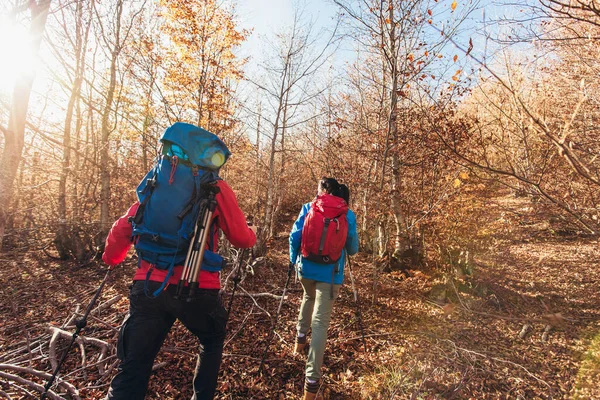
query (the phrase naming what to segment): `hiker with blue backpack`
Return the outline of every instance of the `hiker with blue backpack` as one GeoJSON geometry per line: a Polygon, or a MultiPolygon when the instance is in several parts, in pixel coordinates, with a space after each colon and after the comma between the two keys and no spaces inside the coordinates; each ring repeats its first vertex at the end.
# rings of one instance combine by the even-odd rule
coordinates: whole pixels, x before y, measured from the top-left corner
{"type": "Polygon", "coordinates": [[[198,338],[202,349],[198,357],[193,383],[194,399],[212,399],[215,393],[222,356],[226,323],[228,316],[220,297],[220,272],[225,260],[217,253],[219,229],[234,247],[250,249],[256,242],[255,228],[249,227],[232,190],[217,174],[231,154],[223,142],[215,135],[194,125],[179,122],[166,129],[161,139],[162,153],[154,166],[137,188],[138,201],[113,225],[107,238],[102,260],[113,268],[124,260],[131,245],[135,246],[138,257],[138,265],[130,291],[130,312],[119,332],[117,351],[120,364],[107,395],[108,399],[134,400],[144,398],[155,358],[172,326],[177,319],[198,338]]]}
{"type": "Polygon", "coordinates": [[[329,324],[334,303],[343,282],[345,256],[358,253],[358,237],[356,227],[356,216],[348,207],[350,193],[346,185],[341,185],[333,178],[324,178],[319,181],[317,197],[310,203],[304,204],[290,234],[290,262],[297,264],[297,269],[304,293],[298,317],[294,354],[303,353],[308,344],[307,333],[311,329],[311,341],[309,347],[305,371],[304,400],[311,400],[316,398],[322,376],[321,369],[323,362],[329,324]]]}

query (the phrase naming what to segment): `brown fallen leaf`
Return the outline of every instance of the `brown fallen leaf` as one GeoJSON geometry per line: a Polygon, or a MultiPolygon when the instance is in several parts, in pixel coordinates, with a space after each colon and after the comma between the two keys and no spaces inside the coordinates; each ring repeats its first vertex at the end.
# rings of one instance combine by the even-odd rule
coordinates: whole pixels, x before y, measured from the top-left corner
{"type": "Polygon", "coordinates": [[[442,309],[444,313],[445,316],[448,316],[452,314],[456,309],[456,305],[452,303],[447,303],[442,309]]]}
{"type": "Polygon", "coordinates": [[[557,327],[561,327],[565,325],[566,321],[564,317],[563,317],[561,313],[552,313],[550,314],[546,314],[542,316],[543,319],[547,321],[550,325],[557,327]]]}

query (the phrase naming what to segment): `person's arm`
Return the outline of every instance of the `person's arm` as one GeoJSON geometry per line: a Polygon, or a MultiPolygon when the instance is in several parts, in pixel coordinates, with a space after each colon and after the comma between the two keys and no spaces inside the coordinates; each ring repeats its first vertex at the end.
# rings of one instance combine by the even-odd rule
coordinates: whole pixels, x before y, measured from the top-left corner
{"type": "Polygon", "coordinates": [[[302,231],[304,224],[305,218],[310,208],[310,203],[303,205],[303,206],[298,217],[294,223],[289,239],[289,244],[290,260],[292,263],[296,263],[301,244],[302,235],[302,231]]]}
{"type": "Polygon", "coordinates": [[[253,230],[247,224],[245,216],[240,208],[233,191],[225,181],[221,180],[217,182],[220,192],[216,195],[218,219],[218,225],[232,245],[239,248],[251,248],[256,242],[256,236],[253,230]]]}
{"type": "Polygon", "coordinates": [[[102,256],[103,261],[110,266],[114,266],[122,262],[125,258],[132,244],[132,227],[128,217],[134,216],[140,203],[136,202],[129,209],[126,214],[119,218],[113,225],[106,239],[104,252],[102,256]]]}
{"type": "Polygon", "coordinates": [[[348,233],[346,242],[345,247],[349,255],[355,255],[358,251],[359,244],[357,232],[357,227],[356,216],[352,210],[348,210],[347,216],[348,228],[348,233]]]}

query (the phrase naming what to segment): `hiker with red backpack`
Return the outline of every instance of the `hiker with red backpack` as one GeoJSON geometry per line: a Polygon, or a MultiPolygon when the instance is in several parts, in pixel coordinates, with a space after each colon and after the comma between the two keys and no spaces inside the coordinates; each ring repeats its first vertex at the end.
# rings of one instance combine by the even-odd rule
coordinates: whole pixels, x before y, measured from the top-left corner
{"type": "Polygon", "coordinates": [[[304,399],[309,400],[315,399],[319,388],[322,375],[321,370],[327,338],[327,332],[334,303],[343,282],[345,253],[352,255],[358,252],[358,237],[356,227],[356,215],[348,209],[349,191],[345,185],[340,185],[334,178],[322,178],[319,183],[317,197],[310,203],[304,204],[290,234],[290,261],[298,265],[298,273],[304,292],[298,318],[296,344],[295,342],[294,354],[302,353],[308,344],[307,333],[311,328],[311,338],[305,372],[304,399]]]}
{"type": "Polygon", "coordinates": [[[112,227],[106,241],[103,260],[113,268],[124,260],[132,242],[138,255],[138,265],[130,291],[130,312],[119,332],[117,354],[120,361],[117,374],[112,381],[107,398],[127,400],[144,399],[154,360],[173,324],[178,318],[199,340],[202,350],[198,358],[193,383],[194,399],[213,399],[222,357],[227,315],[220,298],[220,273],[224,260],[217,252],[219,229],[234,247],[249,248],[256,244],[255,228],[249,227],[232,190],[217,174],[230,155],[226,145],[215,135],[194,125],[178,122],[167,129],[161,138],[163,149],[154,167],[141,182],[137,190],[138,200],[112,227]],[[198,240],[199,231],[203,233],[202,239],[198,240]]]}

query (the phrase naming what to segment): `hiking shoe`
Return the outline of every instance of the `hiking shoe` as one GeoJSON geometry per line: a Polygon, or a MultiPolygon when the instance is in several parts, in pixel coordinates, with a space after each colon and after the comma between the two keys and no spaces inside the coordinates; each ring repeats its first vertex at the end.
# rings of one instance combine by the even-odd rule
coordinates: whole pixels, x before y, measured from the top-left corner
{"type": "Polygon", "coordinates": [[[302,399],[303,400],[314,400],[318,399],[317,394],[318,391],[320,386],[320,381],[315,381],[317,382],[312,383],[305,379],[304,395],[302,399]]]}
{"type": "Polygon", "coordinates": [[[317,398],[317,393],[306,392],[305,390],[304,395],[302,398],[302,400],[316,400],[317,398]]]}
{"type": "Polygon", "coordinates": [[[297,337],[296,340],[294,348],[294,355],[304,353],[305,349],[307,346],[307,339],[306,335],[301,337],[297,337]]]}

